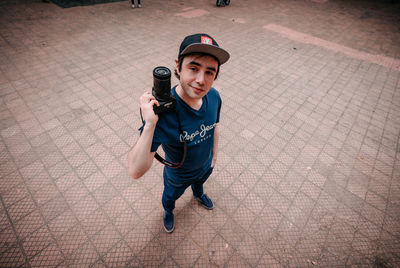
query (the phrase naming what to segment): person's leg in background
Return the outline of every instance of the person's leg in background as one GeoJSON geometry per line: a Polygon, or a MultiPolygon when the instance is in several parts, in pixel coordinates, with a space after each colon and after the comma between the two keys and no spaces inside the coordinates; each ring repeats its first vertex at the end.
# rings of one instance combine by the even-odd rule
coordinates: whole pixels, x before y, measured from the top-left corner
{"type": "MultiPolygon", "coordinates": [[[[137,7],[140,8],[141,8],[141,1],[139,0],[137,0],[137,7]]],[[[134,0],[131,0],[132,9],[133,8],[135,8],[134,0]]]]}

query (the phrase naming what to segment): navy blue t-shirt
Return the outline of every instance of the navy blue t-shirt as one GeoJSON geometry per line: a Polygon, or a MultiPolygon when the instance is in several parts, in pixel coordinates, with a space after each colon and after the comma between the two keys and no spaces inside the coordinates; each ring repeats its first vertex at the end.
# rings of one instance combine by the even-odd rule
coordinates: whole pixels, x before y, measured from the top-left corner
{"type": "Polygon", "coordinates": [[[165,171],[169,179],[182,181],[196,179],[202,176],[210,169],[212,158],[212,149],[214,145],[214,128],[219,121],[221,105],[221,99],[217,90],[213,88],[202,98],[202,107],[198,110],[194,110],[181,99],[176,92],[176,86],[171,89],[172,95],[176,98],[177,102],[175,112],[168,112],[160,114],[154,134],[151,150],[154,153],[161,144],[165,154],[165,159],[171,162],[178,163],[182,160],[183,152],[183,140],[187,145],[187,150],[185,159],[183,165],[177,169],[173,169],[165,166],[165,171]],[[183,135],[179,134],[178,117],[175,113],[178,112],[183,135]]]}

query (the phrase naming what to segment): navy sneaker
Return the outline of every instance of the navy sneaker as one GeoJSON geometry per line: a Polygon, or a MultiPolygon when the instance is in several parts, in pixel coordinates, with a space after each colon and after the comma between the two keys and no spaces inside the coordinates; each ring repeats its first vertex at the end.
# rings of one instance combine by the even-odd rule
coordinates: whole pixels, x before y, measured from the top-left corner
{"type": "Polygon", "coordinates": [[[174,217],[173,213],[165,211],[164,214],[163,221],[163,225],[166,232],[169,233],[173,232],[174,228],[174,217]]]}
{"type": "Polygon", "coordinates": [[[205,194],[203,194],[200,198],[196,197],[196,199],[200,202],[202,206],[209,210],[213,209],[213,203],[211,199],[205,194]]]}
{"type": "Polygon", "coordinates": [[[225,2],[222,0],[217,0],[216,2],[216,6],[219,7],[224,7],[225,6],[225,2]]]}

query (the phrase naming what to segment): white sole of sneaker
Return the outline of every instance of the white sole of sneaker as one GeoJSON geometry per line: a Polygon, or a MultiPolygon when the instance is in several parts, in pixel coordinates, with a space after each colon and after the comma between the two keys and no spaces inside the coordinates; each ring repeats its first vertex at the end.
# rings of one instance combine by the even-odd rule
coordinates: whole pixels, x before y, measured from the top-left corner
{"type": "Polygon", "coordinates": [[[172,233],[174,231],[174,227],[170,230],[168,230],[164,227],[166,226],[163,226],[165,231],[168,233],[172,233]]]}

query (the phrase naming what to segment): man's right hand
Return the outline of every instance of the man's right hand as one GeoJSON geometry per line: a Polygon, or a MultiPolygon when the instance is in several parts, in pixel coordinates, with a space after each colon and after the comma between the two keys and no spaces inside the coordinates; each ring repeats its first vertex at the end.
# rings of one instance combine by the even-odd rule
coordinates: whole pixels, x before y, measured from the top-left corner
{"type": "Polygon", "coordinates": [[[148,170],[151,166],[154,158],[155,152],[151,152],[151,147],[155,129],[157,123],[159,118],[154,112],[153,107],[155,105],[159,106],[158,102],[152,94],[146,91],[140,98],[140,107],[143,119],[145,121],[145,125],[142,132],[137,141],[128,154],[128,164],[129,174],[135,179],[142,177],[148,170]]]}
{"type": "Polygon", "coordinates": [[[153,95],[149,92],[145,92],[140,98],[140,106],[142,114],[143,119],[146,123],[145,127],[146,126],[151,127],[155,127],[156,124],[158,120],[158,114],[157,116],[154,112],[153,107],[155,105],[159,106],[158,102],[153,95]]]}

